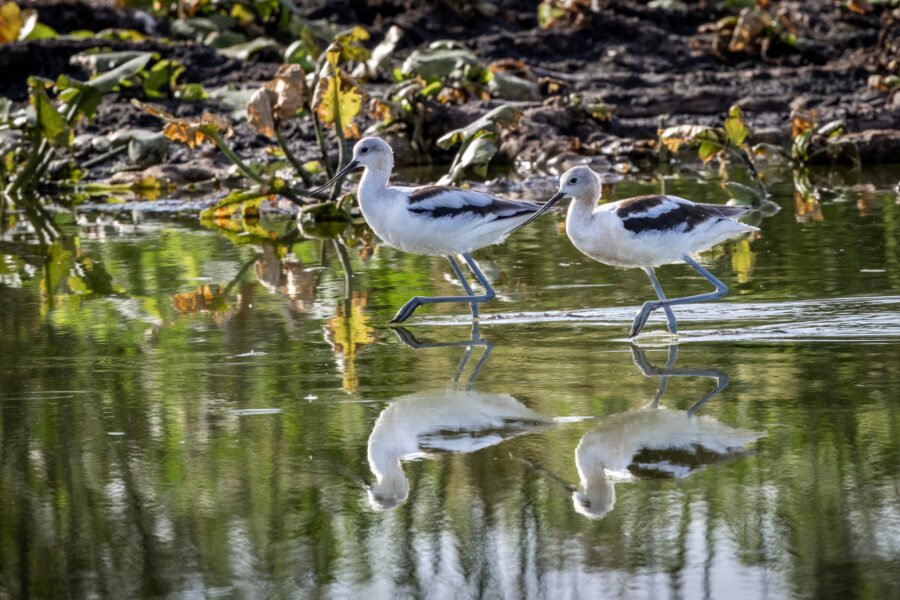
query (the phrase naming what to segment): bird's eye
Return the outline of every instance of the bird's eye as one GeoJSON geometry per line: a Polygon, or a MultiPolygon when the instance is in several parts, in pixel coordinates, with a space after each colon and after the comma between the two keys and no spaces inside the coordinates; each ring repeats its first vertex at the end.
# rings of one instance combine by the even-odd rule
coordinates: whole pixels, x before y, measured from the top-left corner
{"type": "Polygon", "coordinates": [[[368,147],[364,147],[360,149],[360,152],[363,153],[363,154],[368,152],[369,150],[369,148],[368,147]]]}
{"type": "Polygon", "coordinates": [[[573,178],[575,177],[571,178],[569,183],[572,184],[576,184],[577,182],[577,178],[573,178]]]}

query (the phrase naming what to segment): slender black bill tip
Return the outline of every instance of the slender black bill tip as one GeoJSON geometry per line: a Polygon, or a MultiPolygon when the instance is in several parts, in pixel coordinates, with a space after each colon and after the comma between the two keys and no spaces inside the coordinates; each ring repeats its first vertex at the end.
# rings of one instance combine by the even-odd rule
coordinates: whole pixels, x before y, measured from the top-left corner
{"type": "Polygon", "coordinates": [[[565,197],[565,193],[559,192],[553,196],[524,222],[518,225],[509,231],[510,234],[522,228],[546,212],[551,208],[561,199],[565,197]]]}
{"type": "Polygon", "coordinates": [[[541,211],[547,210],[558,202],[565,197],[566,194],[561,191],[554,195],[542,206],[541,211]]]}
{"type": "Polygon", "coordinates": [[[360,164],[355,160],[351,160],[346,166],[337,173],[333,178],[323,185],[313,190],[307,192],[308,195],[315,195],[331,187],[335,183],[343,178],[352,171],[360,167],[360,164]]]}

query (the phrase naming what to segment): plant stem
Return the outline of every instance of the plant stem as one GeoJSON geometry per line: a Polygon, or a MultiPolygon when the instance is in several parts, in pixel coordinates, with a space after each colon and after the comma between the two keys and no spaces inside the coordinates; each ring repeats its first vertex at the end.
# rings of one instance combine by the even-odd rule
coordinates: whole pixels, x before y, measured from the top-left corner
{"type": "MultiPolygon", "coordinates": [[[[326,173],[329,179],[333,177],[335,172],[331,163],[322,129],[321,123],[310,101],[306,107],[312,116],[317,144],[325,167],[326,173]]],[[[319,57],[317,61],[315,74],[310,89],[315,91],[318,86],[321,71],[324,66],[327,55],[323,52],[319,57]]]]}
{"type": "Polygon", "coordinates": [[[123,144],[82,163],[82,167],[86,169],[92,168],[128,150],[128,144],[123,144]]]}
{"type": "Polygon", "coordinates": [[[237,168],[240,172],[250,179],[262,186],[267,190],[278,194],[286,198],[299,206],[303,206],[303,202],[291,191],[285,186],[279,189],[275,189],[271,181],[268,181],[250,168],[234,151],[216,129],[203,127],[201,131],[206,135],[212,139],[215,144],[237,168]]]}
{"type": "Polygon", "coordinates": [[[274,130],[276,135],[276,141],[284,153],[286,158],[291,164],[303,182],[304,186],[308,188],[312,186],[312,181],[300,162],[290,149],[280,130],[276,125],[274,130]]]}
{"type": "MultiPolygon", "coordinates": [[[[339,142],[338,170],[343,169],[347,162],[347,144],[343,132],[339,114],[335,111],[335,121],[334,119],[335,132],[338,138],[339,142]]],[[[336,200],[340,195],[343,184],[343,180],[339,180],[335,184],[329,198],[332,201],[336,200]]]]}
{"type": "Polygon", "coordinates": [[[201,131],[212,139],[215,144],[236,167],[244,175],[250,179],[263,186],[267,186],[268,182],[257,173],[250,168],[233,150],[215,128],[201,127],[201,131]]]}

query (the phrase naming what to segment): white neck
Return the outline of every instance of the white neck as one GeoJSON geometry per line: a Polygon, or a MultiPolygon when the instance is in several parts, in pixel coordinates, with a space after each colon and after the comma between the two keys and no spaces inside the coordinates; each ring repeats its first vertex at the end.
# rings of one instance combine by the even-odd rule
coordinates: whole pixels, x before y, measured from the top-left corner
{"type": "Polygon", "coordinates": [[[359,184],[358,195],[361,203],[368,200],[366,199],[377,197],[387,188],[392,168],[392,164],[388,163],[366,167],[359,184]]]}
{"type": "Polygon", "coordinates": [[[600,242],[596,228],[603,217],[603,211],[595,212],[596,206],[596,199],[591,200],[586,197],[575,197],[571,203],[568,210],[566,222],[566,230],[569,237],[578,248],[584,252],[588,252],[594,245],[600,242]]]}

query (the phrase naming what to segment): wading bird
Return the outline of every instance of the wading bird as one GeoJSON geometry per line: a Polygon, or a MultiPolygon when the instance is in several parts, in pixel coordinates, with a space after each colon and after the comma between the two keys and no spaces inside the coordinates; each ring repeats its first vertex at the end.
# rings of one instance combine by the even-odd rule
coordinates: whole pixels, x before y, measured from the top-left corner
{"type": "Polygon", "coordinates": [[[728,287],[692,258],[691,254],[703,251],[732,238],[759,229],[733,220],[749,211],[747,207],[701,204],[671,195],[646,195],[597,206],[601,191],[600,178],[588,167],[580,166],[568,170],[560,179],[559,190],[534,217],[538,216],[566,196],[574,198],[567,212],[566,232],[575,247],[590,258],[608,265],[629,268],[641,268],[648,274],[659,300],[645,302],[633,321],[630,337],[638,336],[652,312],[661,308],[666,312],[669,332],[677,334],[677,322],[671,306],[712,300],[727,295],[728,287]],[[679,298],[667,299],[654,271],[654,267],[684,261],[716,287],[714,292],[679,298]]]}
{"type": "Polygon", "coordinates": [[[387,245],[415,254],[446,257],[466,292],[466,296],[413,297],[394,316],[390,323],[399,323],[408,319],[420,305],[449,302],[470,303],[473,317],[478,317],[478,304],[495,298],[495,292],[470,253],[478,249],[501,242],[513,231],[523,226],[539,214],[541,205],[529,202],[500,199],[485,193],[443,186],[404,187],[388,185],[393,166],[393,154],[390,146],[380,138],[368,137],[358,141],[354,148],[352,160],[327,183],[310,193],[319,193],[357,168],[365,169],[359,183],[357,196],[362,214],[371,228],[387,245]],[[484,294],[476,295],[455,259],[456,254],[463,258],[484,290],[484,294]]]}

